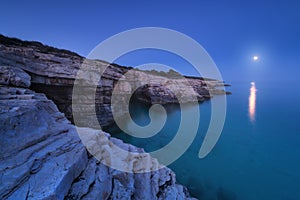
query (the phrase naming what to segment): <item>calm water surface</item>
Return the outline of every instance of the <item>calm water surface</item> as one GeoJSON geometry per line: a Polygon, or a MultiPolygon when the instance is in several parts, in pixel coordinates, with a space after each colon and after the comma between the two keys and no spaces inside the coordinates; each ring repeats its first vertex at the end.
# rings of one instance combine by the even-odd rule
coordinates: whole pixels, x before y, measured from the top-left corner
{"type": "MultiPolygon", "coordinates": [[[[211,106],[209,101],[203,103],[196,107],[187,105],[183,109],[200,109],[201,117],[198,133],[192,144],[182,157],[169,166],[176,173],[178,182],[187,186],[193,196],[206,200],[234,199],[249,200],[300,200],[300,194],[300,101],[300,95],[298,87],[295,83],[291,84],[283,83],[236,82],[228,89],[234,94],[227,96],[227,116],[222,134],[217,144],[211,153],[203,159],[198,159],[198,153],[209,124],[211,106]]],[[[176,133],[180,122],[180,107],[176,105],[166,105],[168,116],[167,122],[162,130],[156,135],[150,138],[144,139],[132,137],[116,129],[113,135],[137,146],[142,147],[147,151],[151,151],[161,148],[170,142],[176,133]]],[[[131,107],[133,120],[140,125],[149,124],[148,107],[141,104],[135,104],[131,107]]]]}

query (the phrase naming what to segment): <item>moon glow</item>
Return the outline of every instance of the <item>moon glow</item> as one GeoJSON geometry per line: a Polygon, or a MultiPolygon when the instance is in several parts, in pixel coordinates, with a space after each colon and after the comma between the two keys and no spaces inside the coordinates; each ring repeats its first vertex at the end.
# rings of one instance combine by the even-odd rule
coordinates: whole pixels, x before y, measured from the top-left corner
{"type": "Polygon", "coordinates": [[[253,60],[256,61],[260,58],[259,57],[255,55],[255,56],[252,57],[253,60]]]}

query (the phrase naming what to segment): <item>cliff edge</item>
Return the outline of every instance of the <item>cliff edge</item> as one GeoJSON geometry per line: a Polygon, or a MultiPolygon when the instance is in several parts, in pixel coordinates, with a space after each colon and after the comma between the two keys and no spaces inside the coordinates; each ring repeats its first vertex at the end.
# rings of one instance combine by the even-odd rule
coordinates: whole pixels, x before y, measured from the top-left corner
{"type": "MultiPolygon", "coordinates": [[[[1,176],[0,199],[191,199],[186,188],[176,183],[175,174],[166,167],[158,168],[159,164],[156,159],[149,157],[151,161],[150,167],[158,169],[150,172],[143,172],[145,164],[143,160],[135,157],[129,157],[125,160],[121,160],[111,151],[106,152],[104,158],[114,160],[124,165],[134,164],[128,167],[132,172],[124,172],[113,169],[103,164],[88,153],[78,136],[76,127],[64,116],[66,115],[71,119],[70,101],[69,97],[76,72],[83,58],[74,53],[45,46],[36,42],[25,42],[15,39],[0,36],[0,158],[0,170],[1,176]],[[51,97],[66,114],[61,113],[53,102],[46,97],[51,97]],[[44,91],[47,95],[33,91],[44,91]],[[141,173],[136,173],[137,169],[141,173]]],[[[143,150],[114,138],[107,133],[89,128],[79,128],[90,135],[103,139],[101,145],[106,146],[110,143],[120,146],[130,152],[144,152],[143,150]]],[[[105,80],[110,89],[113,78],[119,76],[128,68],[111,66],[116,71],[109,71],[105,74],[109,77],[105,80]]],[[[103,112],[101,118],[104,124],[112,122],[103,120],[111,114],[103,112]]],[[[106,107],[105,98],[101,97],[101,106],[106,107]]],[[[106,88],[101,91],[108,95],[106,88]]]]}
{"type": "MultiPolygon", "coordinates": [[[[129,152],[145,152],[141,149],[125,143],[102,131],[91,128],[95,126],[90,119],[90,115],[95,107],[99,123],[103,126],[109,125],[114,122],[111,105],[111,96],[117,83],[121,83],[118,92],[123,97],[130,96],[134,93],[137,99],[146,103],[174,103],[178,102],[177,96],[167,89],[172,88],[179,92],[183,102],[193,101],[189,92],[183,88],[187,84],[180,77],[172,81],[163,74],[151,73],[98,60],[88,60],[72,52],[47,46],[37,42],[29,42],[0,35],[0,170],[1,176],[0,199],[173,199],[187,199],[191,198],[186,188],[176,183],[175,175],[169,168],[161,167],[157,160],[146,154],[147,164],[144,159],[132,156],[122,159],[110,149],[112,143],[129,152]],[[79,101],[80,107],[79,111],[72,110],[72,94],[74,82],[78,71],[83,64],[92,71],[96,71],[100,68],[106,68],[99,82],[94,100],[89,94],[79,101]],[[86,133],[88,137],[100,139],[101,145],[106,147],[103,157],[108,160],[113,160],[128,168],[129,172],[119,171],[103,164],[88,153],[77,133],[78,128],[86,133]],[[83,113],[78,125],[82,128],[73,126],[73,112],[83,113]],[[137,81],[144,86],[134,92],[137,81]],[[145,172],[148,167],[155,170],[145,172]]],[[[212,97],[213,93],[218,94],[225,94],[225,91],[216,89],[217,86],[224,83],[218,81],[192,77],[185,77],[195,92],[196,100],[200,102],[212,97]]],[[[82,79],[85,89],[89,91],[89,76],[82,79]]],[[[122,109],[119,109],[117,115],[122,116],[122,109]]]]}
{"type": "MultiPolygon", "coordinates": [[[[9,66],[0,66],[0,151],[0,170],[1,176],[0,199],[121,199],[190,199],[187,189],[176,183],[175,174],[169,169],[165,167],[151,172],[135,173],[135,170],[143,170],[143,160],[131,156],[126,160],[121,160],[108,150],[104,158],[116,160],[124,165],[135,164],[131,167],[132,173],[119,171],[106,166],[89,154],[83,145],[77,133],[76,127],[69,122],[61,112],[57,109],[56,105],[43,94],[27,89],[30,85],[30,76],[20,68],[9,66]]],[[[101,145],[106,146],[105,141],[109,141],[116,145],[126,149],[131,152],[143,152],[143,150],[111,137],[108,133],[88,128],[81,128],[87,133],[104,139],[101,145]]],[[[151,168],[160,164],[154,159],[152,159],[151,168]]]]}
{"type": "MultiPolygon", "coordinates": [[[[51,47],[35,42],[22,41],[14,38],[10,38],[0,35],[0,65],[5,66],[13,66],[22,69],[31,76],[31,84],[30,88],[35,91],[44,93],[52,100],[71,122],[73,122],[72,98],[73,86],[79,69],[83,66],[90,71],[90,76],[82,77],[82,85],[84,85],[84,90],[88,91],[91,90],[90,84],[91,76],[100,80],[94,96],[89,94],[85,94],[85,98],[77,100],[80,110],[74,110],[78,114],[84,116],[76,123],[83,127],[96,127],[92,122],[94,108],[101,126],[107,126],[114,122],[111,105],[111,98],[115,87],[118,82],[122,86],[117,93],[121,94],[122,98],[129,97],[134,93],[136,98],[143,102],[152,104],[157,103],[161,104],[178,102],[177,96],[181,97],[183,102],[187,102],[196,100],[200,102],[210,99],[215,94],[226,94],[224,90],[219,90],[215,87],[225,84],[219,81],[211,79],[205,79],[197,77],[188,77],[176,78],[170,77],[168,73],[149,72],[109,63],[99,60],[92,60],[86,59],[72,52],[51,47]],[[191,86],[195,93],[191,94],[190,90],[186,90],[187,85],[191,86]],[[134,91],[136,85],[143,85],[136,91],[134,91]],[[178,95],[176,95],[168,89],[173,88],[178,95]],[[102,71],[102,76],[99,75],[99,70],[102,71]]],[[[123,116],[122,109],[114,109],[119,111],[115,115],[123,116]]],[[[124,100],[120,99],[121,103],[124,100]]]]}

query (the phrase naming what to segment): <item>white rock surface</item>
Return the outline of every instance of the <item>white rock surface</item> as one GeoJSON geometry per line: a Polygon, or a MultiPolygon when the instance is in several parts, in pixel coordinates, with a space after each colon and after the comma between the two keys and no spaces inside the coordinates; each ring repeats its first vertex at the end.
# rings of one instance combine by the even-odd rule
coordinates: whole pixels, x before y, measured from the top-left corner
{"type": "Polygon", "coordinates": [[[101,139],[100,143],[108,148],[103,154],[104,159],[110,159],[130,168],[132,172],[118,171],[107,166],[97,160],[89,154],[79,138],[76,127],[69,122],[62,113],[58,111],[56,105],[43,94],[36,93],[28,89],[9,86],[5,85],[0,85],[0,180],[0,199],[70,199],[190,199],[189,195],[186,189],[176,184],[175,175],[170,169],[166,168],[146,173],[133,173],[148,168],[157,168],[158,162],[152,162],[150,166],[136,157],[132,157],[128,160],[123,160],[110,149],[109,143],[118,144],[120,148],[135,152],[143,152],[143,150],[111,137],[107,133],[87,128],[81,128],[101,139]]]}

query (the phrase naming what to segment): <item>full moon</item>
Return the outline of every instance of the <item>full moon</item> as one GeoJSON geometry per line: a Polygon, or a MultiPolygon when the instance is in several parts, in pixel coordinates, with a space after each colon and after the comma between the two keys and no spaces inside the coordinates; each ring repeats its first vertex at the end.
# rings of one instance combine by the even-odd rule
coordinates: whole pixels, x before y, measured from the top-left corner
{"type": "Polygon", "coordinates": [[[254,56],[251,58],[255,61],[257,61],[259,59],[258,56],[254,56]]]}

